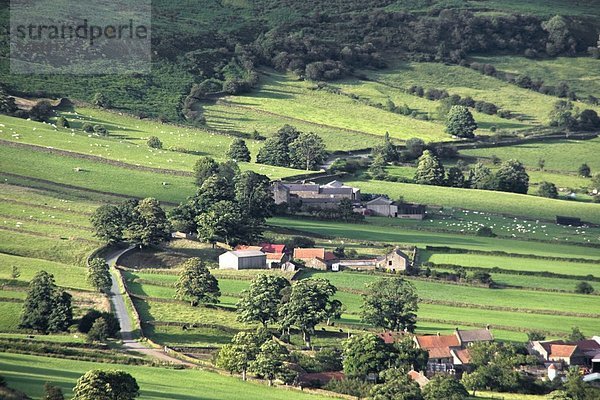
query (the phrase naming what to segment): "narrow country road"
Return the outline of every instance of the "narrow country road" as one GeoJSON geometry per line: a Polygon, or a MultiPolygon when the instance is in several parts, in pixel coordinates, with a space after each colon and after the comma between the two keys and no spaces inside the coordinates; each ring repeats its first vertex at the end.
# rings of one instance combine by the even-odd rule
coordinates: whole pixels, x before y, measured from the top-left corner
{"type": "MultiPolygon", "coordinates": [[[[123,340],[123,346],[127,349],[135,351],[165,362],[170,362],[176,364],[184,365],[190,367],[195,367],[196,365],[170,356],[161,350],[146,346],[133,338],[133,329],[122,292],[121,292],[116,275],[111,273],[112,283],[110,294],[110,299],[115,313],[119,321],[121,329],[121,336],[123,340]]],[[[105,258],[110,267],[115,266],[118,259],[121,255],[131,249],[132,247],[126,249],[116,250],[108,254],[105,258]]]]}

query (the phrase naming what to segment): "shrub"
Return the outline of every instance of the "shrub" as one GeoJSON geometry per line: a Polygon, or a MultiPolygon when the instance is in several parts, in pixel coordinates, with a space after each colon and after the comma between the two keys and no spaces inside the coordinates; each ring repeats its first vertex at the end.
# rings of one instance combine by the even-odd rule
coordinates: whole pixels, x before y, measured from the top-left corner
{"type": "Polygon", "coordinates": [[[150,136],[147,141],[147,145],[151,148],[158,149],[162,149],[163,145],[161,141],[158,137],[154,136],[150,136]]]}
{"type": "Polygon", "coordinates": [[[94,133],[100,136],[105,137],[109,135],[108,130],[102,125],[94,125],[93,129],[94,133]]]}
{"type": "Polygon", "coordinates": [[[56,122],[56,126],[60,128],[70,128],[70,126],[66,118],[62,116],[61,116],[57,118],[56,122]]]}
{"type": "Polygon", "coordinates": [[[481,227],[476,231],[477,236],[486,237],[493,237],[497,236],[493,233],[493,231],[491,227],[487,227],[483,226],[485,227],[481,227]]]}
{"type": "Polygon", "coordinates": [[[539,196],[543,197],[552,198],[554,199],[558,198],[558,191],[555,185],[554,184],[549,182],[544,181],[540,183],[538,191],[539,196]]]}
{"type": "Polygon", "coordinates": [[[594,293],[594,289],[591,284],[587,283],[589,282],[582,281],[576,285],[575,292],[581,294],[590,294],[594,293]]]}
{"type": "Polygon", "coordinates": [[[94,128],[92,124],[87,122],[84,122],[82,126],[82,131],[86,132],[87,133],[92,133],[94,132],[94,128]]]}
{"type": "Polygon", "coordinates": [[[78,331],[82,333],[88,333],[92,327],[95,321],[102,317],[105,320],[108,326],[108,331],[109,337],[115,337],[118,333],[120,329],[120,325],[118,320],[114,314],[107,312],[102,312],[94,309],[90,309],[79,321],[78,326],[78,331]]]}

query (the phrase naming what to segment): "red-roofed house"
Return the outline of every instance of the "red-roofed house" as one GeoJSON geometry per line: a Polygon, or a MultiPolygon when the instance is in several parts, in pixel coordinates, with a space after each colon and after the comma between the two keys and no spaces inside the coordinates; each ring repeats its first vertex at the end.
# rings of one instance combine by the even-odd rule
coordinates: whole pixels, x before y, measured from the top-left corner
{"type": "Polygon", "coordinates": [[[539,357],[542,361],[555,362],[561,363],[568,366],[575,365],[590,365],[594,352],[593,347],[596,347],[591,342],[586,340],[578,342],[570,343],[560,340],[554,340],[552,341],[533,341],[529,343],[529,352],[539,357]],[[581,342],[581,348],[579,345],[581,342]]]}
{"type": "Polygon", "coordinates": [[[286,245],[284,244],[283,244],[262,243],[258,245],[260,246],[262,251],[266,253],[285,253],[286,251],[286,245]]]}
{"type": "Polygon", "coordinates": [[[294,248],[293,259],[303,261],[306,267],[324,270],[330,269],[333,262],[337,259],[335,255],[331,252],[327,251],[323,248],[294,248]]]}
{"type": "Polygon", "coordinates": [[[449,373],[461,373],[469,368],[471,361],[471,356],[468,349],[471,344],[478,342],[485,342],[492,341],[493,337],[488,327],[487,329],[465,331],[456,329],[453,335],[431,335],[415,336],[414,340],[418,348],[427,350],[429,355],[427,367],[427,373],[432,374],[440,372],[449,373]]]}

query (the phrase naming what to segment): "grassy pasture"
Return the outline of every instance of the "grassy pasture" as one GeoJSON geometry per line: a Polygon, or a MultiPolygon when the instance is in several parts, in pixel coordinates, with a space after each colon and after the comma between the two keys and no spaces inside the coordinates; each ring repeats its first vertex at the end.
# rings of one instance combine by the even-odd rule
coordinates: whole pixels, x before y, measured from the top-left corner
{"type": "MultiPolygon", "coordinates": [[[[489,268],[500,267],[498,268],[521,271],[548,272],[562,274],[579,275],[583,277],[589,275],[600,276],[600,264],[578,263],[558,261],[542,260],[527,258],[506,257],[493,255],[469,254],[456,254],[421,251],[420,256],[421,261],[428,261],[439,264],[450,264],[474,267],[489,268]]],[[[529,277],[528,279],[537,280],[538,278],[529,277]]]]}
{"type": "MultiPolygon", "coordinates": [[[[581,312],[586,309],[591,310],[595,307],[600,308],[600,296],[591,296],[561,293],[552,294],[552,303],[548,303],[548,293],[515,289],[491,289],[417,280],[408,278],[415,287],[420,298],[424,300],[443,301],[452,301],[477,305],[546,310],[557,310],[576,313],[581,312]]],[[[316,272],[311,274],[311,277],[325,278],[341,290],[345,288],[360,290],[366,290],[367,284],[386,276],[381,276],[347,272],[337,273],[326,273],[316,272]]]]}
{"type": "MultiPolygon", "coordinates": [[[[178,400],[207,399],[222,400],[236,398],[240,393],[244,393],[244,398],[250,400],[279,399],[283,396],[290,399],[308,399],[321,397],[293,390],[285,391],[268,387],[259,383],[245,382],[237,378],[196,369],[190,370],[177,370],[154,367],[150,367],[119,365],[112,365],[107,368],[127,371],[135,377],[141,389],[141,398],[151,400],[178,400]]],[[[0,353],[0,372],[6,379],[9,386],[21,390],[36,399],[40,399],[43,393],[43,386],[45,382],[50,382],[61,387],[66,395],[70,396],[77,379],[85,372],[92,369],[107,369],[106,364],[8,353],[0,353]]]]}
{"type": "MultiPolygon", "coordinates": [[[[234,137],[212,133],[201,129],[161,123],[157,121],[137,119],[125,114],[90,108],[83,108],[61,114],[69,120],[71,129],[56,128],[48,124],[0,115],[0,139],[65,150],[77,153],[101,157],[129,164],[183,171],[191,171],[198,155],[210,156],[223,162],[226,158],[225,154],[234,137]],[[87,134],[80,129],[85,122],[104,125],[110,133],[108,139],[87,134]],[[158,136],[163,143],[164,150],[148,148],[146,141],[149,136],[158,136]],[[199,155],[189,154],[176,151],[168,151],[172,147],[195,152],[199,155]]],[[[287,168],[267,166],[253,163],[240,163],[240,169],[245,170],[249,169],[276,178],[297,174],[304,172],[287,168]]],[[[260,142],[248,139],[246,144],[254,155],[262,145],[260,142]]]]}
{"type": "Polygon", "coordinates": [[[86,281],[86,268],[78,265],[69,265],[56,262],[39,259],[14,256],[0,253],[0,279],[11,279],[11,275],[12,267],[15,266],[19,268],[21,275],[18,279],[19,282],[29,282],[37,272],[43,270],[54,275],[57,285],[60,286],[78,289],[91,290],[91,286],[86,281]]]}
{"type": "Polygon", "coordinates": [[[60,155],[36,153],[23,149],[0,146],[0,171],[47,180],[61,184],[71,185],[87,189],[97,190],[134,197],[154,197],[162,201],[181,202],[194,192],[193,178],[169,175],[161,176],[151,172],[133,170],[99,163],[87,160],[58,156],[60,155]],[[75,171],[76,167],[83,170],[75,171]],[[167,186],[161,183],[168,182],[167,186]],[[130,184],[135,181],[135,185],[130,184]]]}
{"type": "MultiPolygon", "coordinates": [[[[485,310],[474,308],[449,306],[423,303],[419,305],[418,318],[431,325],[432,321],[446,325],[454,323],[463,323],[472,326],[485,327],[488,323],[492,326],[509,327],[515,330],[523,332],[531,330],[542,330],[554,332],[559,336],[569,333],[572,326],[578,326],[587,335],[591,335],[598,330],[599,326],[597,319],[568,316],[545,315],[539,314],[507,311],[485,310]]],[[[360,295],[344,292],[340,292],[335,296],[347,307],[348,313],[344,315],[343,322],[356,324],[360,324],[360,306],[362,302],[360,295]]]]}
{"type": "MultiPolygon", "coordinates": [[[[425,88],[434,88],[445,89],[451,94],[458,94],[462,96],[470,96],[477,100],[492,102],[502,108],[523,116],[523,122],[532,125],[547,124],[549,120],[548,115],[558,98],[545,95],[513,85],[492,77],[486,76],[468,68],[437,63],[396,62],[390,69],[366,72],[369,77],[378,81],[395,87],[408,88],[412,85],[419,85],[425,88]]],[[[495,124],[498,129],[504,129],[513,130],[516,120],[511,119],[499,124],[495,124]]],[[[581,108],[595,108],[598,112],[599,108],[576,102],[575,104],[581,108]]],[[[482,121],[480,128],[490,127],[482,121]]]]}
{"type": "Polygon", "coordinates": [[[400,226],[396,227],[380,224],[376,219],[372,221],[368,218],[365,224],[356,224],[311,220],[302,220],[290,218],[273,218],[269,220],[269,224],[276,226],[294,229],[305,232],[334,237],[363,241],[368,245],[372,242],[385,242],[398,244],[403,243],[423,247],[427,245],[436,246],[443,246],[489,251],[505,251],[510,253],[533,254],[546,256],[565,257],[588,258],[592,259],[600,257],[600,249],[595,248],[507,239],[476,237],[468,235],[419,231],[400,226]]]}
{"type": "Polygon", "coordinates": [[[380,218],[372,219],[376,224],[385,225],[395,228],[403,228],[464,234],[476,234],[479,228],[485,226],[492,228],[494,233],[502,238],[522,238],[542,240],[546,241],[550,240],[569,244],[594,243],[600,238],[600,229],[592,226],[573,227],[535,220],[497,215],[474,211],[455,209],[431,210],[427,211],[427,218],[423,221],[380,218]]]}
{"type": "Polygon", "coordinates": [[[18,326],[20,322],[21,307],[21,303],[5,302],[0,302],[0,330],[3,332],[14,332],[18,330],[18,326]]]}
{"type": "Polygon", "coordinates": [[[378,181],[351,180],[344,183],[361,188],[362,193],[380,193],[385,194],[394,199],[402,196],[406,201],[424,204],[458,208],[481,211],[489,213],[524,216],[531,219],[554,220],[557,215],[579,217],[584,221],[600,223],[600,205],[596,204],[563,201],[519,194],[471,189],[464,189],[378,181]]]}
{"type": "Polygon", "coordinates": [[[489,159],[494,155],[503,160],[513,159],[517,159],[530,168],[538,168],[538,162],[542,157],[545,161],[545,169],[549,171],[576,172],[582,163],[587,163],[593,172],[600,172],[600,158],[597,156],[600,151],[600,138],[596,138],[589,140],[558,140],[521,144],[512,146],[466,150],[460,150],[462,155],[475,157],[489,159]]]}
{"type": "Polygon", "coordinates": [[[547,85],[556,86],[561,82],[565,82],[576,92],[579,97],[585,97],[588,95],[597,95],[600,90],[600,74],[597,73],[598,69],[598,61],[590,57],[559,57],[547,59],[540,59],[532,60],[523,56],[505,55],[497,55],[495,56],[481,56],[473,57],[473,60],[482,63],[489,63],[495,66],[497,70],[514,74],[527,75],[533,79],[542,79],[547,85]]]}
{"type": "MultiPolygon", "coordinates": [[[[346,97],[322,91],[309,89],[315,84],[296,80],[289,74],[270,73],[263,77],[260,89],[247,95],[226,97],[226,101],[234,106],[232,112],[253,111],[263,114],[268,114],[266,118],[274,117],[305,121],[311,125],[319,125],[326,129],[320,132],[331,150],[349,150],[355,148],[371,147],[373,138],[369,135],[381,136],[388,130],[392,138],[403,140],[416,136],[428,141],[449,140],[449,136],[444,133],[439,124],[427,121],[422,121],[365,105],[346,97]],[[369,145],[364,146],[366,140],[372,141],[369,145]],[[352,133],[344,132],[344,130],[359,131],[352,133]]],[[[208,126],[225,130],[230,124],[227,106],[218,104],[213,106],[206,106],[208,126]],[[220,113],[214,112],[221,109],[220,113]]],[[[244,118],[243,113],[238,118],[244,118]]],[[[294,126],[294,122],[287,121],[294,126]]],[[[309,127],[308,130],[316,130],[309,127]]]]}

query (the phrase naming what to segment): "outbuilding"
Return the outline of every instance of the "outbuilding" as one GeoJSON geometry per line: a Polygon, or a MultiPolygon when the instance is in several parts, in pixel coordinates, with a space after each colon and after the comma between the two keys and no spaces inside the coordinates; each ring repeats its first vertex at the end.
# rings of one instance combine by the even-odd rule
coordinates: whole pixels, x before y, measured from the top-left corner
{"type": "Polygon", "coordinates": [[[267,255],[261,251],[255,250],[237,250],[235,251],[229,251],[219,256],[219,269],[232,269],[236,270],[249,269],[263,269],[267,268],[267,255]]]}

